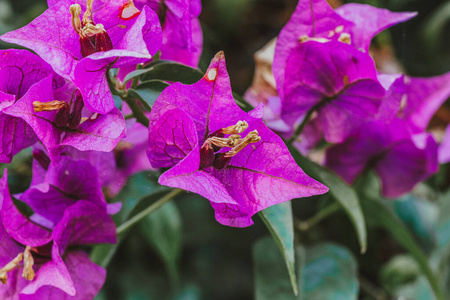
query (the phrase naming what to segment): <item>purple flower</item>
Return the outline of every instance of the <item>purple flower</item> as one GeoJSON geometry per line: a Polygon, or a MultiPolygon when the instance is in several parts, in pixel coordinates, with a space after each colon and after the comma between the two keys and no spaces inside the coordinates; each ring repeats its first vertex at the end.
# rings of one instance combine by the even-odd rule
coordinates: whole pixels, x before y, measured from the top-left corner
{"type": "Polygon", "coordinates": [[[366,5],[358,4],[346,4],[334,11],[329,5],[326,0],[299,0],[298,4],[290,20],[281,31],[277,39],[273,69],[281,99],[284,100],[284,90],[283,92],[284,80],[289,77],[284,75],[285,70],[289,69],[287,62],[291,52],[298,45],[300,40],[337,41],[347,42],[357,49],[361,49],[367,52],[371,39],[378,33],[391,26],[414,17],[417,13],[396,13],[366,5]]]}
{"type": "MultiPolygon", "coordinates": [[[[71,295],[70,299],[91,299],[98,293],[105,279],[106,273],[104,269],[92,263],[85,252],[73,248],[73,246],[101,243],[116,243],[115,225],[104,206],[100,206],[91,201],[80,200],[66,208],[51,231],[39,223],[34,223],[19,212],[15,206],[9,193],[7,182],[7,171],[0,182],[0,199],[1,209],[0,238],[2,245],[8,247],[8,251],[2,252],[0,256],[1,267],[0,272],[0,278],[5,284],[0,287],[0,295],[5,296],[20,295],[20,299],[43,299],[51,296],[60,299],[68,299],[71,295]],[[22,273],[23,279],[18,273],[22,273]]],[[[68,199],[61,199],[62,203],[68,199]]],[[[56,200],[51,204],[57,204],[56,200]]]]}
{"type": "Polygon", "coordinates": [[[23,97],[29,97],[29,91],[32,86],[47,77],[53,75],[53,81],[49,78],[49,83],[50,89],[59,87],[65,83],[63,79],[56,75],[53,71],[50,66],[37,56],[28,51],[11,49],[0,51],[0,129],[0,162],[3,163],[10,163],[13,156],[21,150],[30,146],[35,143],[38,139],[30,126],[20,118],[14,115],[8,114],[8,110],[23,97]]]}
{"type": "Polygon", "coordinates": [[[408,192],[418,183],[438,171],[437,152],[437,144],[431,135],[427,134],[412,135],[408,123],[402,120],[396,119],[389,123],[381,121],[374,121],[363,125],[343,143],[328,148],[326,154],[326,165],[337,173],[350,184],[361,174],[365,171],[373,168],[381,180],[382,194],[387,197],[397,197],[408,192]]]}
{"type": "Polygon", "coordinates": [[[446,163],[450,162],[450,124],[446,129],[444,137],[440,145],[439,144],[438,157],[439,163],[443,164],[446,163]]]}
{"type": "Polygon", "coordinates": [[[142,11],[129,15],[131,1],[127,0],[114,1],[104,0],[87,0],[87,5],[85,0],[62,0],[58,2],[49,0],[50,8],[25,27],[5,34],[1,38],[5,41],[27,47],[34,51],[53,67],[58,74],[72,81],[80,90],[87,108],[92,111],[104,114],[114,109],[114,103],[106,79],[106,70],[108,66],[119,67],[143,62],[151,58],[159,49],[161,45],[161,29],[157,15],[149,7],[144,7],[142,11]]]}
{"type": "Polygon", "coordinates": [[[318,120],[324,133],[325,140],[335,143],[342,142],[353,130],[366,121],[372,119],[378,114],[378,110],[385,95],[385,89],[378,81],[374,62],[370,56],[344,43],[337,41],[322,42],[312,41],[305,41],[292,50],[287,60],[284,85],[278,86],[278,90],[283,91],[282,106],[282,118],[292,127],[304,114],[312,109],[318,112],[318,120]]]}
{"type": "Polygon", "coordinates": [[[399,117],[406,120],[411,127],[414,133],[419,133],[424,131],[427,127],[430,120],[441,105],[447,100],[450,95],[450,72],[439,76],[425,78],[417,77],[406,77],[405,80],[406,91],[403,97],[404,99],[403,107],[400,108],[399,117]]]}
{"type": "Polygon", "coordinates": [[[24,120],[32,129],[38,138],[49,152],[52,161],[57,161],[60,154],[68,145],[82,151],[91,150],[108,152],[114,150],[113,149],[125,134],[125,121],[122,114],[117,108],[113,108],[109,113],[101,115],[97,113],[93,113],[85,109],[80,91],[76,90],[69,84],[57,90],[53,90],[51,77],[48,77],[33,85],[29,90],[27,94],[14,104],[5,109],[4,112],[9,115],[24,120]]]}
{"type": "Polygon", "coordinates": [[[160,19],[162,30],[162,36],[161,59],[177,61],[193,67],[197,66],[201,55],[203,39],[202,31],[198,17],[201,11],[201,4],[200,0],[135,0],[137,8],[141,9],[144,5],[148,5],[151,9],[157,13],[160,19]]]}
{"type": "Polygon", "coordinates": [[[218,222],[228,226],[243,227],[253,224],[251,216],[266,207],[295,198],[304,197],[325,193],[328,189],[318,182],[310,178],[298,167],[281,139],[267,128],[261,119],[262,105],[249,113],[243,112],[236,104],[233,99],[223,53],[218,53],[211,63],[205,76],[198,82],[192,85],[176,83],[164,90],[153,106],[150,118],[149,133],[148,156],[153,168],[164,167],[172,168],[160,176],[159,184],[180,188],[197,193],[209,199],[215,211],[218,222]]]}
{"type": "MultiPolygon", "coordinates": [[[[48,228],[53,228],[61,218],[67,208],[80,200],[84,200],[95,204],[107,210],[106,202],[102,192],[102,188],[98,179],[98,171],[86,160],[75,160],[64,155],[61,159],[58,165],[52,164],[40,166],[46,170],[45,177],[39,176],[40,180],[33,178],[33,185],[23,193],[15,197],[28,204],[35,213],[29,218],[35,222],[48,228]]],[[[42,164],[42,160],[40,160],[38,164],[42,164]]]]}

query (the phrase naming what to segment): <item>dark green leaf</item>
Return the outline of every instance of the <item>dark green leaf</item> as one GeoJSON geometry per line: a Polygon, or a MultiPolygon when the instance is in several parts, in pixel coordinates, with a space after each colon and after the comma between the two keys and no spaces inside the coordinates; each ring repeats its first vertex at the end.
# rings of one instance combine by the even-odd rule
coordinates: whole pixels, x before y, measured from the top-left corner
{"type": "Polygon", "coordinates": [[[127,76],[128,80],[134,77],[139,76],[142,81],[156,80],[160,80],[172,82],[180,82],[186,84],[192,84],[200,80],[204,76],[203,72],[198,69],[193,68],[182,64],[167,61],[165,62],[161,62],[147,69],[138,70],[131,73],[127,76]]]}
{"type": "Polygon", "coordinates": [[[297,282],[295,271],[294,244],[294,238],[293,223],[291,201],[272,206],[260,212],[259,215],[269,230],[277,244],[283,256],[289,275],[294,294],[298,295],[297,282]]]}
{"type": "Polygon", "coordinates": [[[128,97],[134,99],[138,100],[142,105],[145,111],[151,111],[151,106],[141,94],[139,91],[133,89],[130,89],[126,92],[128,93],[128,97]]]}
{"type": "MultiPolygon", "coordinates": [[[[286,269],[284,260],[279,250],[277,245],[272,238],[263,238],[256,243],[253,249],[254,275],[255,281],[255,300],[271,300],[275,299],[280,300],[286,300],[301,299],[299,295],[295,296],[292,289],[291,279],[286,269]]],[[[297,286],[300,286],[300,271],[303,266],[301,263],[305,257],[296,258],[297,263],[296,270],[297,286]]]]}
{"type": "Polygon", "coordinates": [[[444,299],[438,283],[437,279],[430,268],[428,263],[427,258],[404,225],[381,201],[373,199],[368,195],[365,200],[361,202],[365,215],[372,223],[382,227],[391,233],[400,244],[407,249],[410,254],[414,257],[430,284],[438,300],[439,299],[444,299]]]}
{"type": "Polygon", "coordinates": [[[288,274],[283,266],[283,257],[279,252],[275,243],[270,239],[265,238],[257,242],[254,248],[253,254],[255,269],[255,299],[260,300],[292,300],[296,299],[307,300],[336,300],[341,299],[346,300],[357,299],[358,293],[357,271],[355,259],[352,256],[345,248],[331,244],[322,244],[311,247],[296,247],[295,251],[296,261],[297,262],[296,271],[299,294],[295,296],[292,291],[288,274]]]}
{"type": "Polygon", "coordinates": [[[345,248],[331,244],[321,244],[311,247],[307,247],[305,251],[304,266],[302,270],[302,279],[301,292],[305,300],[321,299],[326,300],[349,300],[358,298],[357,264],[354,258],[345,248]]]}
{"type": "Polygon", "coordinates": [[[155,248],[164,261],[166,265],[169,274],[174,284],[178,284],[177,265],[181,247],[181,232],[182,224],[180,215],[176,206],[173,202],[169,202],[142,220],[139,224],[142,232],[146,240],[151,246],[155,248]]]}
{"type": "Polygon", "coordinates": [[[163,81],[159,80],[152,80],[148,81],[145,81],[141,83],[137,86],[136,91],[150,107],[152,107],[156,100],[162,92],[163,90],[169,86],[169,84],[163,81]]]}
{"type": "Polygon", "coordinates": [[[358,197],[355,191],[339,177],[329,170],[309,160],[299,153],[297,149],[292,146],[287,146],[297,163],[302,169],[307,174],[313,178],[326,185],[329,189],[329,191],[342,206],[352,222],[355,228],[361,248],[361,252],[364,253],[367,247],[367,235],[365,221],[360,205],[358,197]]]}
{"type": "Polygon", "coordinates": [[[380,281],[382,285],[386,290],[391,292],[397,289],[401,286],[405,284],[413,282],[420,274],[420,269],[416,262],[414,258],[409,255],[397,255],[382,267],[380,271],[380,281]]]}

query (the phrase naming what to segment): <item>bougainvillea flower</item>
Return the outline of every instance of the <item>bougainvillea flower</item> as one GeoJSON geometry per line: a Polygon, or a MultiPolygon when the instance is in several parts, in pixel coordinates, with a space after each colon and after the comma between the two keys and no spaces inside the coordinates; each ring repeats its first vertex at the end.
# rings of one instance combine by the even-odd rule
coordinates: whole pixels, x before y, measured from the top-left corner
{"type": "Polygon", "coordinates": [[[52,231],[33,223],[18,211],[9,195],[6,171],[0,183],[1,191],[0,195],[1,211],[0,238],[3,247],[9,245],[8,250],[1,253],[2,270],[0,268],[0,277],[5,284],[0,286],[0,295],[20,295],[20,299],[28,299],[32,300],[53,297],[60,299],[78,299],[91,299],[97,294],[104,282],[106,273],[104,269],[92,263],[85,252],[73,248],[72,246],[102,243],[116,243],[115,224],[105,209],[90,202],[82,200],[67,208],[52,231]],[[19,272],[23,274],[24,279],[20,278],[19,272]]]}
{"type": "Polygon", "coordinates": [[[26,122],[19,118],[8,114],[6,111],[20,99],[26,95],[32,85],[49,76],[54,75],[53,87],[56,88],[64,84],[64,80],[55,74],[49,65],[36,55],[24,50],[9,49],[0,51],[0,129],[0,159],[0,163],[10,163],[13,156],[21,150],[30,146],[38,140],[34,132],[26,122]]]}
{"type": "Polygon", "coordinates": [[[158,14],[161,23],[163,40],[161,50],[161,59],[177,61],[193,67],[197,67],[201,54],[203,42],[203,38],[202,31],[198,17],[201,11],[201,0],[135,0],[136,7],[140,9],[145,5],[147,5],[158,14]]]}
{"type": "Polygon", "coordinates": [[[352,45],[361,50],[368,51],[372,39],[380,32],[396,24],[404,22],[416,16],[418,12],[392,12],[388,10],[371,6],[371,5],[355,3],[348,3],[337,8],[335,12],[345,19],[355,24],[349,28],[347,33],[350,35],[352,45]]]}
{"type": "Polygon", "coordinates": [[[438,171],[437,152],[437,145],[431,134],[412,135],[408,124],[403,120],[396,119],[389,123],[381,121],[374,121],[363,125],[342,144],[335,145],[326,150],[326,165],[337,173],[349,183],[353,183],[356,178],[366,170],[373,168],[381,180],[382,194],[387,197],[397,197],[408,192],[418,183],[424,180],[434,173],[438,171]]]}
{"type": "Polygon", "coordinates": [[[440,145],[439,146],[438,157],[439,163],[443,164],[446,163],[450,162],[450,124],[446,129],[444,137],[440,145]]]}
{"type": "Polygon", "coordinates": [[[160,184],[180,188],[197,193],[210,200],[215,211],[216,219],[224,225],[243,227],[253,224],[251,217],[257,212],[269,206],[295,198],[323,194],[328,190],[325,186],[307,176],[297,165],[281,139],[267,128],[261,119],[262,113],[261,105],[249,113],[242,111],[234,101],[227,72],[223,53],[218,53],[211,63],[205,76],[198,82],[192,85],[176,83],[165,89],[155,103],[150,116],[148,154],[149,159],[153,167],[166,167],[171,169],[162,174],[159,180],[160,184]]]}
{"type": "Polygon", "coordinates": [[[281,31],[277,39],[273,69],[280,95],[283,101],[284,93],[282,89],[285,78],[284,71],[290,68],[287,62],[288,58],[292,49],[296,48],[300,40],[304,41],[309,39],[323,41],[329,40],[346,42],[358,49],[362,49],[367,52],[371,39],[379,32],[391,26],[414,17],[417,13],[396,13],[366,5],[356,4],[346,4],[334,11],[330,6],[326,0],[299,0],[298,4],[290,20],[281,31]]]}
{"type": "Polygon", "coordinates": [[[60,154],[66,146],[71,146],[81,151],[92,150],[108,152],[111,151],[125,134],[125,121],[123,116],[119,110],[115,108],[106,114],[93,113],[85,110],[81,95],[78,90],[73,89],[69,84],[64,93],[54,93],[52,89],[52,84],[51,77],[47,77],[31,87],[28,93],[13,105],[3,110],[11,116],[23,119],[33,130],[39,139],[49,152],[52,161],[57,161],[60,154]]]}
{"type": "Polygon", "coordinates": [[[58,74],[72,81],[80,90],[87,108],[92,111],[104,114],[114,109],[114,102],[106,80],[106,69],[110,66],[119,67],[143,62],[151,58],[160,48],[162,40],[161,29],[157,15],[148,6],[130,16],[128,12],[133,2],[129,0],[110,1],[106,0],[62,0],[60,1],[49,1],[50,8],[26,26],[15,31],[4,34],[1,38],[6,42],[15,43],[31,49],[51,65],[58,74]]]}
{"type": "Polygon", "coordinates": [[[318,119],[324,133],[325,140],[335,143],[341,142],[357,127],[365,121],[373,118],[377,115],[380,104],[385,95],[385,89],[378,81],[374,63],[370,56],[344,43],[336,41],[325,42],[307,41],[300,44],[292,50],[287,62],[284,85],[277,88],[284,91],[284,99],[282,99],[282,117],[290,126],[294,125],[303,114],[313,109],[318,112],[318,119]]]}
{"type": "Polygon", "coordinates": [[[419,133],[424,131],[428,125],[429,122],[440,106],[447,100],[450,95],[450,72],[439,76],[425,78],[417,77],[406,77],[405,80],[406,89],[405,96],[405,105],[400,110],[399,117],[408,121],[414,133],[419,133]]]}
{"type": "Polygon", "coordinates": [[[387,122],[389,122],[398,117],[399,112],[405,100],[406,87],[405,83],[405,76],[402,74],[379,74],[378,79],[380,83],[385,89],[386,93],[385,97],[381,103],[378,114],[377,119],[384,120],[387,122]]]}
{"type": "MultiPolygon", "coordinates": [[[[75,160],[66,156],[62,156],[58,165],[52,163],[41,167],[47,170],[44,180],[38,184],[37,180],[33,180],[34,185],[21,194],[15,197],[24,202],[30,206],[34,213],[30,218],[37,223],[48,228],[53,228],[60,219],[67,208],[80,200],[89,201],[107,210],[107,206],[98,177],[98,171],[86,160],[75,160]]],[[[42,164],[42,160],[38,162],[42,164]]]]}

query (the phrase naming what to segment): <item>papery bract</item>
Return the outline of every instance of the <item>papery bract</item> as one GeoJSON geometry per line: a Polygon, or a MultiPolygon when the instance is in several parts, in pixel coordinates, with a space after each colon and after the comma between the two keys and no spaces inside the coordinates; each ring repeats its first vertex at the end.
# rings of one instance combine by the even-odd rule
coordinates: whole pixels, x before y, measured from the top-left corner
{"type": "Polygon", "coordinates": [[[47,77],[50,76],[50,89],[59,87],[64,84],[64,80],[53,72],[50,66],[37,56],[28,51],[11,49],[0,51],[0,149],[0,163],[10,163],[13,156],[21,150],[30,146],[38,140],[31,127],[24,121],[18,117],[7,113],[8,108],[12,106],[23,97],[26,97],[30,87],[47,77]]]}
{"type": "Polygon", "coordinates": [[[222,224],[238,227],[244,227],[253,224],[251,216],[266,207],[298,197],[305,197],[325,193],[327,188],[309,177],[298,167],[281,139],[267,128],[261,119],[262,113],[261,105],[248,114],[238,107],[233,99],[223,53],[219,53],[213,60],[205,76],[198,82],[192,85],[185,85],[176,83],[164,90],[153,106],[150,118],[148,155],[153,167],[173,167],[160,177],[159,182],[164,185],[182,188],[199,194],[210,200],[216,212],[216,219],[222,224]],[[232,132],[241,132],[246,128],[245,121],[248,126],[248,135],[237,143],[244,143],[243,147],[225,152],[226,147],[214,150],[216,146],[207,146],[213,140],[222,138],[229,141],[235,134],[225,137],[232,132]],[[250,146],[244,140],[248,141],[251,136],[255,137],[250,146]],[[226,158],[230,151],[235,153],[231,158],[226,158]],[[213,160],[214,166],[209,165],[213,160]]]}
{"type": "Polygon", "coordinates": [[[347,33],[351,36],[351,42],[355,47],[365,51],[368,51],[372,39],[380,32],[394,25],[408,20],[416,16],[418,12],[392,12],[386,9],[378,8],[367,4],[349,3],[336,8],[335,12],[343,18],[355,24],[349,28],[347,33]]]}
{"type": "Polygon", "coordinates": [[[45,105],[55,99],[54,93],[52,89],[51,78],[47,77],[31,87],[28,93],[13,105],[4,110],[11,116],[23,119],[33,130],[39,139],[49,152],[52,161],[57,161],[60,154],[66,146],[71,146],[81,151],[92,150],[108,152],[111,151],[125,134],[125,121],[120,111],[115,108],[110,112],[102,115],[86,111],[87,116],[82,118],[82,110],[83,106],[81,98],[78,91],[69,88],[68,99],[63,99],[59,97],[58,101],[62,101],[73,104],[66,104],[74,113],[78,114],[78,118],[68,118],[69,123],[59,123],[57,119],[60,110],[37,112],[34,106],[36,102],[38,102],[45,105]]]}
{"type": "Polygon", "coordinates": [[[0,38],[5,41],[18,44],[31,49],[48,62],[59,75],[74,82],[81,91],[87,108],[92,111],[104,114],[114,109],[114,102],[106,81],[106,69],[112,66],[119,67],[143,62],[149,59],[159,50],[162,41],[160,24],[157,16],[149,7],[144,7],[140,13],[129,19],[121,18],[121,12],[124,6],[131,2],[127,0],[114,1],[102,0],[95,0],[92,12],[92,16],[96,23],[103,25],[112,42],[113,50],[96,52],[83,58],[80,42],[80,37],[73,27],[69,5],[76,4],[80,5],[82,14],[86,9],[86,0],[62,0],[56,3],[50,2],[50,8],[25,27],[5,34],[0,38]]]}
{"type": "Polygon", "coordinates": [[[288,68],[287,61],[291,52],[298,44],[301,39],[344,41],[350,44],[357,49],[361,49],[367,52],[369,46],[372,38],[378,33],[391,26],[414,17],[417,13],[397,13],[391,12],[385,9],[381,9],[367,5],[355,4],[347,4],[342,6],[335,11],[329,5],[326,0],[299,0],[298,4],[290,20],[281,31],[277,39],[273,69],[281,99],[284,100],[284,92],[282,89],[286,77],[283,72],[288,68]]]}
{"type": "Polygon", "coordinates": [[[23,193],[15,197],[26,203],[33,209],[34,215],[30,217],[34,221],[48,228],[53,228],[60,219],[67,208],[80,200],[86,200],[106,209],[106,202],[102,192],[100,184],[98,180],[98,174],[94,167],[86,160],[74,160],[68,157],[62,157],[58,165],[50,164],[46,173],[44,181],[38,185],[32,186],[23,193]]]}
{"type": "Polygon", "coordinates": [[[283,90],[284,98],[282,102],[282,117],[291,127],[304,114],[312,109],[317,110],[319,121],[327,141],[336,143],[341,142],[357,127],[365,121],[373,118],[377,115],[379,107],[385,95],[385,88],[378,82],[374,62],[368,54],[359,51],[349,45],[335,41],[323,43],[314,41],[306,41],[293,49],[287,61],[284,85],[277,88],[283,90]]]}
{"type": "Polygon", "coordinates": [[[158,14],[161,22],[163,40],[161,50],[161,59],[177,61],[193,67],[197,67],[201,54],[203,42],[203,38],[202,31],[198,17],[201,11],[201,2],[198,0],[135,0],[136,6],[140,9],[145,5],[147,5],[158,14]]]}
{"type": "Polygon", "coordinates": [[[446,163],[450,162],[450,124],[446,129],[444,137],[440,145],[439,144],[438,157],[439,163],[443,164],[446,163]]]}
{"type": "MultiPolygon", "coordinates": [[[[20,299],[41,299],[50,295],[59,299],[75,299],[91,299],[98,293],[105,279],[105,270],[91,262],[85,252],[71,249],[71,246],[101,243],[116,243],[115,225],[111,218],[106,212],[106,208],[84,200],[77,201],[74,205],[68,206],[52,231],[44,228],[30,221],[17,210],[9,194],[7,183],[7,173],[6,171],[0,183],[1,222],[0,227],[0,238],[4,247],[10,244],[8,255],[2,256],[2,260],[7,262],[22,252],[30,251],[34,261],[32,267],[37,274],[28,281],[24,279],[14,280],[6,286],[0,286],[0,294],[7,295],[20,295],[20,299]],[[17,241],[24,246],[16,244],[17,241]]],[[[19,270],[7,271],[9,276],[15,275],[24,269],[19,266],[19,270]]]]}
{"type": "Polygon", "coordinates": [[[326,158],[326,165],[337,173],[349,183],[353,183],[356,178],[365,171],[373,168],[380,178],[382,185],[382,195],[389,197],[398,197],[408,192],[418,183],[426,179],[438,170],[437,153],[437,144],[431,135],[427,134],[413,135],[407,123],[402,120],[396,119],[389,123],[377,120],[363,125],[342,144],[335,145],[327,149],[326,158]]]}
{"type": "Polygon", "coordinates": [[[399,113],[399,117],[408,121],[414,133],[419,133],[424,131],[432,117],[441,105],[447,100],[450,95],[450,71],[448,73],[438,76],[424,78],[422,77],[411,77],[409,76],[405,78],[406,91],[405,94],[405,104],[399,113]]]}

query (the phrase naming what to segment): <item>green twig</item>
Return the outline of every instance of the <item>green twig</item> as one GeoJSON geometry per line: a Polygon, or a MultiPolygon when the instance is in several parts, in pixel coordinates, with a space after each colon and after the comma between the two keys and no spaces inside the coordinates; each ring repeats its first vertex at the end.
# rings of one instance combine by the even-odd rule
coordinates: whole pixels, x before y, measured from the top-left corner
{"type": "Polygon", "coordinates": [[[321,221],[332,214],[340,210],[342,208],[341,207],[340,203],[336,202],[321,210],[315,215],[309,219],[305,221],[296,220],[295,224],[296,228],[300,230],[301,231],[306,231],[318,224],[321,221]]]}
{"type": "Polygon", "coordinates": [[[146,127],[150,126],[149,125],[149,120],[144,114],[142,110],[137,103],[136,100],[128,96],[125,96],[121,99],[126,102],[130,108],[133,114],[137,121],[146,127]]]}
{"type": "Polygon", "coordinates": [[[134,216],[121,225],[117,228],[117,235],[119,235],[123,233],[148,215],[156,210],[166,203],[179,194],[185,190],[179,189],[175,189],[161,198],[151,205],[144,210],[134,216]]]}

